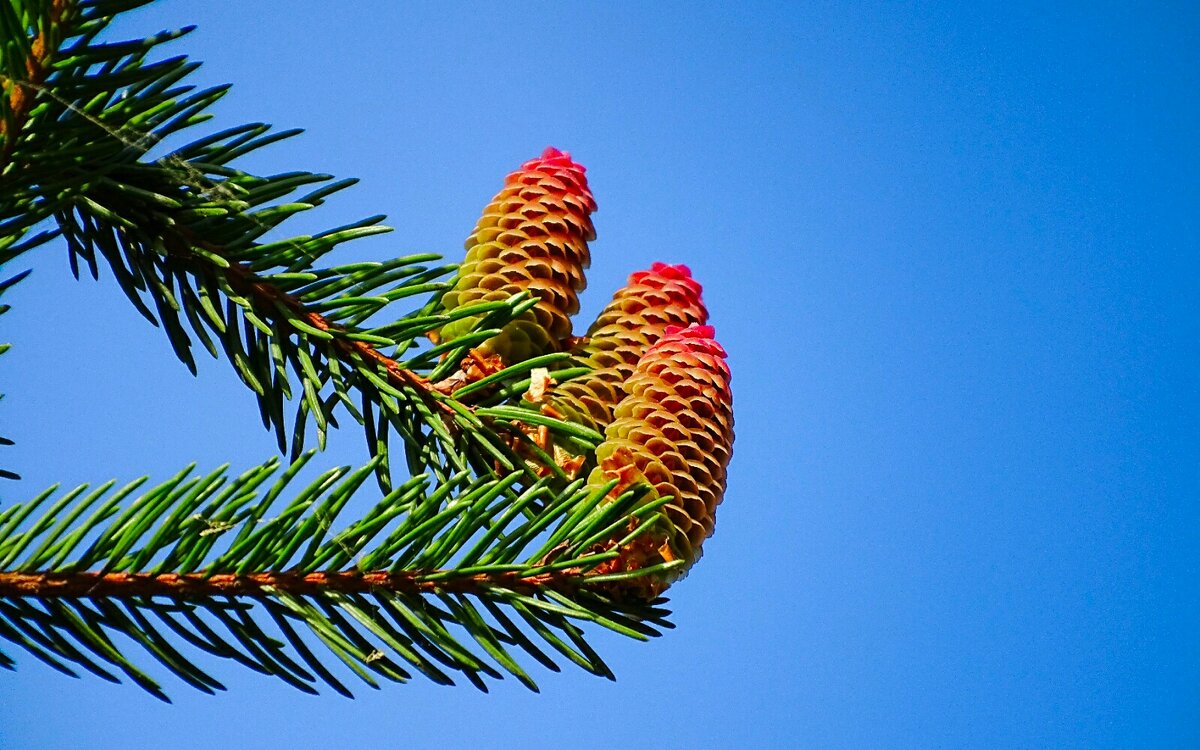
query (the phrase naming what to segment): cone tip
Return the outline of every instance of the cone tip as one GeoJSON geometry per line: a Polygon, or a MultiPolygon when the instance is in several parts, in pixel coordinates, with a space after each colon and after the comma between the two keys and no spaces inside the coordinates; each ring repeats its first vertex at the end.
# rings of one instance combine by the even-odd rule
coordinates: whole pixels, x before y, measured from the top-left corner
{"type": "Polygon", "coordinates": [[[723,358],[727,356],[727,352],[715,339],[715,330],[712,326],[692,324],[686,327],[671,325],[666,327],[663,336],[655,346],[668,344],[672,342],[687,341],[690,347],[701,351],[705,351],[723,358]]]}
{"type": "Polygon", "coordinates": [[[530,164],[541,163],[546,163],[586,172],[586,167],[574,161],[571,156],[570,152],[564,151],[552,146],[547,146],[543,151],[540,157],[531,161],[530,164]]]}

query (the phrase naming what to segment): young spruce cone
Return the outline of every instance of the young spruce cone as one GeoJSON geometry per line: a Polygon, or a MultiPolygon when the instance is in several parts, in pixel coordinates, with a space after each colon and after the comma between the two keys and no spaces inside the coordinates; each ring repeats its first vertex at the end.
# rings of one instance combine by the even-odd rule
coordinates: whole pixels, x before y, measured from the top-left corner
{"type": "Polygon", "coordinates": [[[668,326],[703,325],[707,320],[707,312],[701,300],[701,285],[693,279],[687,266],[654,263],[650,269],[636,272],[629,277],[627,285],[615,293],[612,300],[589,329],[587,342],[578,349],[577,362],[595,368],[591,373],[566,382],[548,392],[546,401],[559,415],[602,432],[613,419],[613,408],[625,395],[625,385],[646,350],[662,337],[668,326]]]}
{"type": "MultiPolygon", "coordinates": [[[[623,569],[645,567],[661,560],[684,559],[688,567],[700,558],[702,542],[713,532],[716,508],[723,496],[734,435],[729,369],[725,361],[726,352],[714,339],[711,326],[691,326],[683,329],[672,326],[646,351],[625,384],[626,395],[615,409],[613,422],[606,429],[604,442],[597,448],[598,467],[588,476],[590,486],[600,486],[613,479],[619,479],[614,496],[639,480],[652,485],[652,497],[673,496],[673,500],[664,507],[669,524],[664,534],[655,529],[642,536],[620,559],[623,569]]],[[[657,593],[668,581],[649,583],[651,593],[657,593]]],[[[687,567],[671,575],[677,578],[687,567]]]]}
{"type": "MultiPolygon", "coordinates": [[[[584,269],[591,263],[587,242],[596,236],[589,216],[597,207],[587,185],[584,167],[572,161],[569,154],[548,147],[541,157],[527,162],[506,178],[504,187],[487,206],[474,231],[465,244],[468,251],[455,286],[443,296],[442,305],[448,312],[477,302],[503,300],[525,290],[538,300],[537,305],[478,348],[484,355],[497,355],[505,365],[562,349],[571,340],[571,315],[579,310],[578,294],[585,286],[584,269]]],[[[439,340],[448,340],[471,329],[479,316],[449,322],[439,331],[439,340]]]]}

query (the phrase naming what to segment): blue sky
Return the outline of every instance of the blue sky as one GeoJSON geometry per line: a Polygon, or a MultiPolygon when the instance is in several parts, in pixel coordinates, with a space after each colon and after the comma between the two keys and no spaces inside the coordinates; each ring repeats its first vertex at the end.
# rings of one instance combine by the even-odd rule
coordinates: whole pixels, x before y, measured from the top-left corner
{"type": "MultiPolygon", "coordinates": [[[[595,641],[619,677],[614,684],[577,672],[537,673],[541,696],[506,680],[486,695],[416,682],[346,699],[304,696],[262,677],[215,667],[232,690],[213,699],[173,684],[174,706],[163,706],[134,688],[65,679],[22,655],[20,672],[0,676],[0,747],[499,747],[602,746],[628,742],[689,747],[1200,747],[1200,380],[1199,13],[1188,3],[1034,5],[933,3],[548,4],[214,3],[168,0],[132,15],[119,29],[132,35],[198,22],[199,31],[175,47],[205,62],[200,81],[236,84],[217,110],[223,126],[257,119],[309,132],[258,157],[250,166],[272,172],[304,167],[364,180],[321,212],[324,227],[382,211],[398,231],[344,250],[347,261],[435,250],[452,258],[507,171],[553,144],[589,167],[598,235],[581,320],[589,320],[628,273],[660,259],[692,266],[733,369],[738,436],[725,503],[701,565],[671,593],[677,630],[647,645],[598,634],[595,641]]],[[[274,450],[251,399],[225,362],[204,361],[195,380],[171,356],[164,336],[136,316],[111,280],[74,282],[58,246],[39,250],[5,320],[4,392],[5,463],[26,477],[6,498],[28,497],[50,483],[170,475],[186,464],[252,466],[274,450]]],[[[334,438],[323,465],[362,462],[361,435],[350,429],[334,438]]]]}

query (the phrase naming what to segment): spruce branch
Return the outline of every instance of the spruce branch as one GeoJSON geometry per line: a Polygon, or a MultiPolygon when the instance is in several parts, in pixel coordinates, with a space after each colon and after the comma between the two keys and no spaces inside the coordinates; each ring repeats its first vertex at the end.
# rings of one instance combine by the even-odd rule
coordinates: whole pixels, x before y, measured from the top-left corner
{"type": "MultiPolygon", "coordinates": [[[[525,464],[466,408],[446,403],[449,394],[432,386],[471,349],[538,303],[527,295],[504,296],[446,312],[436,304],[458,266],[435,265],[437,254],[406,255],[389,261],[318,267],[319,260],[345,242],[389,231],[379,215],[317,234],[264,241],[264,236],[355,183],[305,171],[258,177],[235,168],[236,160],[300,131],[271,132],[269,126],[252,122],[207,135],[159,156],[153,155],[168,139],[209,119],[208,109],[227,92],[224,86],[197,91],[185,82],[197,66],[183,57],[152,60],[156,49],[190,32],[189,28],[125,42],[97,41],[115,14],[144,3],[57,0],[50,7],[31,2],[9,25],[22,31],[6,41],[11,52],[33,37],[28,59],[5,79],[10,90],[0,187],[9,221],[0,221],[0,263],[62,233],[76,277],[85,269],[96,278],[103,262],[137,311],[165,332],[178,358],[195,373],[197,344],[214,357],[227,359],[258,399],[263,424],[275,432],[281,451],[302,452],[310,423],[321,446],[343,412],[362,425],[372,452],[383,456],[379,476],[385,487],[392,480],[387,455],[390,434],[408,443],[431,443],[436,450],[408,456],[410,468],[438,463],[440,474],[493,464],[508,472],[525,464]],[[426,337],[459,320],[457,334],[429,347],[426,337]],[[57,227],[20,243],[25,230],[49,217],[57,227]],[[295,402],[291,425],[284,404],[295,402]]],[[[520,367],[500,375],[501,386],[527,373],[520,367]]]]}
{"type": "MultiPolygon", "coordinates": [[[[686,268],[657,265],[617,296],[583,342],[571,336],[596,208],[579,164],[553,148],[511,174],[473,232],[461,267],[426,252],[375,262],[323,265],[325,257],[348,242],[389,231],[378,215],[312,235],[287,236],[281,226],[356,182],[304,171],[259,176],[236,167],[243,156],[298,134],[255,123],[233,126],[169,148],[180,133],[203,123],[228,86],[197,90],[186,81],[198,63],[156,53],[189,29],[118,42],[99,42],[113,18],[150,0],[5,0],[0,6],[4,96],[0,98],[0,266],[61,234],[74,276],[107,269],[137,312],[164,331],[177,357],[195,373],[195,348],[227,361],[257,398],[261,416],[293,463],[270,460],[233,478],[224,467],[201,477],[191,467],[144,491],[144,481],[48,491],[0,512],[0,637],[60,672],[130,680],[166,700],[148,663],[207,693],[224,687],[193,660],[198,653],[225,659],[312,693],[320,682],[347,696],[346,671],[372,687],[421,675],[449,685],[456,673],[482,690],[506,672],[536,691],[523,659],[557,671],[559,657],[597,675],[614,676],[586,639],[586,623],[642,640],[669,626],[660,593],[696,560],[721,498],[733,437],[729,373],[704,311],[686,268]],[[362,426],[373,459],[363,467],[330,469],[304,485],[296,479],[307,463],[306,428],[316,426],[318,447],[346,413],[362,426]],[[380,495],[363,516],[340,523],[373,475],[380,495]],[[392,446],[401,449],[409,477],[394,481],[392,446]]],[[[0,295],[25,277],[20,273],[0,283],[0,295]]],[[[0,668],[16,661],[0,652],[0,668]]]]}
{"type": "MultiPolygon", "coordinates": [[[[238,662],[309,692],[320,681],[343,693],[349,691],[312,651],[318,643],[371,686],[381,677],[403,681],[410,677],[402,662],[440,683],[454,682],[436,662],[486,690],[481,675],[498,679],[503,669],[536,691],[536,684],[516,659],[516,650],[557,671],[547,648],[596,673],[612,676],[573,622],[588,622],[641,640],[670,627],[660,601],[640,601],[625,584],[643,573],[614,570],[623,550],[652,529],[663,501],[644,503],[646,487],[635,487],[610,503],[605,499],[614,482],[595,490],[579,482],[557,494],[548,479],[521,489],[516,476],[472,479],[466,472],[440,486],[419,475],[383,497],[361,517],[334,531],[352,497],[363,487],[375,465],[329,470],[299,490],[292,487],[312,452],[285,469],[275,458],[234,478],[223,468],[201,477],[190,467],[129,501],[146,479],[117,488],[113,481],[91,491],[86,485],[60,495],[55,488],[0,513],[0,637],[66,674],[80,668],[116,680],[106,663],[162,699],[160,684],[134,660],[149,659],[202,691],[219,687],[188,655],[198,650],[238,662]],[[540,514],[524,513],[535,501],[552,499],[540,514]],[[117,636],[133,641],[140,649],[124,647],[117,636]],[[466,639],[473,640],[484,653],[473,652],[466,639]]],[[[11,658],[0,655],[0,665],[13,666],[11,658]]]]}
{"type": "MultiPolygon", "coordinates": [[[[33,106],[35,89],[46,79],[48,58],[57,46],[55,38],[59,32],[64,13],[69,5],[69,0],[52,0],[43,17],[44,21],[28,46],[23,59],[5,49],[5,73],[0,76],[0,84],[8,97],[8,106],[0,123],[0,139],[4,140],[0,150],[0,173],[4,170],[11,158],[12,152],[33,106]],[[15,56],[20,60],[15,70],[12,61],[15,56]]],[[[16,44],[26,41],[24,25],[16,15],[14,7],[4,6],[3,18],[12,42],[16,44]],[[20,30],[14,27],[20,23],[20,30]]]]}

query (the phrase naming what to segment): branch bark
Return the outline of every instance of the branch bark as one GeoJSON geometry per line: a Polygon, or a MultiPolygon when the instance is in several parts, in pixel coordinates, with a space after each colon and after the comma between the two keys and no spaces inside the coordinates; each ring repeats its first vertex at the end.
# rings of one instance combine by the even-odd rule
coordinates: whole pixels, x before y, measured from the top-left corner
{"type": "Polygon", "coordinates": [[[87,572],[71,573],[36,573],[0,572],[0,598],[116,598],[139,597],[205,598],[219,595],[264,598],[276,591],[303,596],[324,592],[355,593],[382,591],[411,594],[440,592],[459,593],[480,593],[493,586],[529,593],[549,589],[565,594],[577,589],[585,577],[568,570],[523,577],[515,573],[482,574],[426,580],[431,573],[378,571],[362,572],[331,571],[307,573],[281,572],[264,572],[244,574],[108,573],[87,572]]]}

